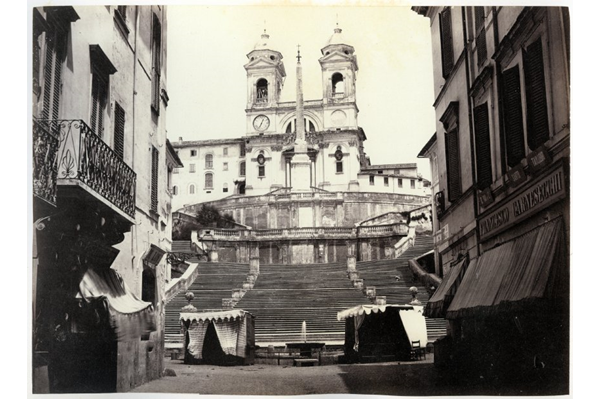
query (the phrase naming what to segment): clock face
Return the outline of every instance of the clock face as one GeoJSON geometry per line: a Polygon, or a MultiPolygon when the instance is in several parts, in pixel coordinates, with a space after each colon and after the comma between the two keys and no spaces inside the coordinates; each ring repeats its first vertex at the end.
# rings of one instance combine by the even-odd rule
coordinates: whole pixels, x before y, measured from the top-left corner
{"type": "Polygon", "coordinates": [[[268,117],[264,115],[259,115],[254,119],[253,123],[253,127],[258,131],[262,132],[266,130],[269,126],[270,122],[268,117]]]}

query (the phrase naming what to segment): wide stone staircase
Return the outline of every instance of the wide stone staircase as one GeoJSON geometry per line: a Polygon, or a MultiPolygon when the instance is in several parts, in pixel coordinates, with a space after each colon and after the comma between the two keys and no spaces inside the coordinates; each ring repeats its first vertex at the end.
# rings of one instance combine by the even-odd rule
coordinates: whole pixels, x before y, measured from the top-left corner
{"type": "Polygon", "coordinates": [[[323,264],[281,265],[271,264],[260,266],[260,274],[253,288],[235,306],[250,312],[256,316],[255,328],[257,344],[262,345],[272,344],[277,345],[305,340],[309,342],[324,342],[328,344],[342,344],[344,340],[344,321],[337,321],[337,312],[363,303],[367,300],[359,289],[354,288],[346,273],[346,263],[323,264]],[[302,335],[303,321],[306,325],[306,339],[302,335]]]}
{"type": "MultiPolygon", "coordinates": [[[[349,277],[346,263],[310,264],[292,265],[266,264],[260,265],[260,272],[250,290],[245,290],[241,299],[233,303],[234,307],[250,312],[256,317],[255,324],[256,343],[261,346],[272,345],[280,346],[286,343],[304,341],[343,345],[345,325],[344,321],[337,321],[337,312],[361,304],[369,304],[372,300],[364,294],[367,287],[375,287],[377,296],[385,296],[388,304],[409,304],[412,298],[409,288],[414,285],[418,289],[417,298],[424,306],[429,298],[427,290],[419,281],[415,280],[408,266],[408,261],[430,251],[433,246],[432,236],[417,235],[412,246],[396,259],[356,262],[356,271],[359,278],[363,279],[363,289],[355,288],[349,277]],[[307,328],[303,337],[303,322],[307,328]]],[[[187,304],[185,293],[190,290],[196,295],[192,303],[198,310],[223,309],[223,299],[232,299],[234,290],[239,292],[247,281],[250,268],[249,264],[229,263],[213,263],[199,262],[198,267],[198,276],[188,289],[180,292],[168,303],[166,309],[165,338],[168,343],[182,343],[179,319],[181,308],[187,304]]],[[[445,335],[445,319],[426,319],[429,341],[445,335]]]]}

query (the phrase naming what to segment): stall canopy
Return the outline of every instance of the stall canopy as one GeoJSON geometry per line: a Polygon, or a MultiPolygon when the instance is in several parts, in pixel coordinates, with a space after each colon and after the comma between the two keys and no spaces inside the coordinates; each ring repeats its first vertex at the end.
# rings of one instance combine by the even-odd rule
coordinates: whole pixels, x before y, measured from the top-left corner
{"type": "Polygon", "coordinates": [[[427,303],[425,310],[425,316],[432,318],[443,318],[464,276],[468,265],[472,264],[476,264],[476,260],[469,263],[468,258],[465,257],[456,264],[444,278],[441,284],[427,303]]]}
{"type": "Polygon", "coordinates": [[[219,310],[213,311],[181,313],[180,319],[186,339],[186,353],[190,358],[198,361],[202,360],[208,363],[222,364],[235,363],[236,360],[227,356],[237,357],[237,361],[249,363],[253,361],[254,339],[254,319],[253,315],[243,310],[219,310]]]}
{"type": "Polygon", "coordinates": [[[109,268],[95,269],[89,268],[79,283],[79,289],[76,298],[88,303],[100,300],[108,311],[109,323],[115,334],[118,341],[139,340],[141,336],[156,330],[155,314],[152,304],[141,300],[130,290],[117,271],[109,268]]]}
{"type": "Polygon", "coordinates": [[[421,347],[425,347],[428,339],[426,325],[422,306],[402,305],[359,305],[337,313],[338,320],[346,320],[345,351],[347,357],[352,358],[356,356],[363,361],[373,358],[379,361],[386,357],[397,360],[410,358],[412,342],[419,341],[421,347]]]}
{"type": "Polygon", "coordinates": [[[566,298],[569,294],[568,265],[566,258],[562,218],[557,218],[531,231],[487,251],[480,256],[476,264],[469,267],[446,314],[448,319],[488,315],[507,310],[516,310],[537,300],[566,298]]]}

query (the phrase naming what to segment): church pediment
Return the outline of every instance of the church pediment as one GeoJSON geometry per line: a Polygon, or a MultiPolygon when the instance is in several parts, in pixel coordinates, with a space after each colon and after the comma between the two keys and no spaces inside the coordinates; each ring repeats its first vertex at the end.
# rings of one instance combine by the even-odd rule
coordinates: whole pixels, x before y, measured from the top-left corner
{"type": "Polygon", "coordinates": [[[356,70],[358,70],[358,68],[356,60],[356,56],[348,54],[345,54],[341,51],[334,51],[320,58],[319,61],[322,64],[349,62],[353,64],[356,70]]]}

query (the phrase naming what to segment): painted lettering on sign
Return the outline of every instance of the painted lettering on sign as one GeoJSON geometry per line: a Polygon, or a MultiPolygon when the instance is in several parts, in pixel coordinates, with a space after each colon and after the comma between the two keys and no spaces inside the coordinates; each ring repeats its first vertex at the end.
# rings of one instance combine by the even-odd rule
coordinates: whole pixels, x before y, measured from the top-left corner
{"type": "Polygon", "coordinates": [[[505,224],[509,222],[510,218],[510,213],[508,207],[504,207],[504,208],[493,214],[484,220],[481,221],[480,226],[480,231],[482,236],[486,235],[489,232],[495,230],[505,224]]]}
{"type": "Polygon", "coordinates": [[[479,221],[480,237],[484,239],[503,230],[550,205],[564,196],[565,192],[564,173],[561,167],[515,196],[514,198],[497,210],[493,212],[479,221]]]}
{"type": "Polygon", "coordinates": [[[534,186],[535,187],[513,202],[514,215],[519,216],[538,205],[562,190],[562,171],[559,171],[555,174],[554,174],[547,179],[534,186]]]}

